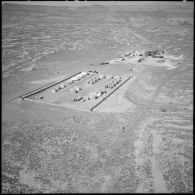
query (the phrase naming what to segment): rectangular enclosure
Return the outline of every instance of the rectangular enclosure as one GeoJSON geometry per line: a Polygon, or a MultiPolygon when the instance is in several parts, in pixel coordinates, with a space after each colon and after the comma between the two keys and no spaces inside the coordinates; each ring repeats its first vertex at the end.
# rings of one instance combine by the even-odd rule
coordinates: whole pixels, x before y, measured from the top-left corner
{"type": "Polygon", "coordinates": [[[61,80],[46,86],[40,89],[35,90],[35,91],[22,96],[20,98],[31,101],[64,107],[67,107],[75,109],[84,110],[90,110],[92,111],[115,91],[126,82],[134,76],[112,75],[105,75],[96,71],[90,71],[84,72],[79,72],[61,80]]]}

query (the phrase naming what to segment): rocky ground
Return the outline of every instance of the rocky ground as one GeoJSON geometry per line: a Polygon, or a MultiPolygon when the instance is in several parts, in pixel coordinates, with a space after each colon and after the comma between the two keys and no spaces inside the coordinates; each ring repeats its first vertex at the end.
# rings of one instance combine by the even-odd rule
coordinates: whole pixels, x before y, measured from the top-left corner
{"type": "MultiPolygon", "coordinates": [[[[162,192],[177,193],[193,192],[193,121],[193,81],[193,4],[187,3],[166,3],[160,5],[154,3],[149,5],[119,6],[103,6],[97,5],[74,8],[64,7],[54,7],[3,5],[2,10],[2,99],[2,193],[57,193],[90,192],[118,192],[139,193],[144,192],[158,193],[162,192]],[[164,49],[172,62],[165,66],[159,66],[146,60],[135,66],[134,70],[138,77],[133,84],[126,88],[123,97],[132,104],[134,109],[120,109],[126,112],[84,112],[26,102],[8,102],[13,98],[49,82],[54,79],[83,68],[90,68],[90,62],[95,64],[117,57],[121,54],[132,49],[154,48],[164,49]]],[[[124,64],[127,70],[131,67],[131,63],[124,64]]]]}

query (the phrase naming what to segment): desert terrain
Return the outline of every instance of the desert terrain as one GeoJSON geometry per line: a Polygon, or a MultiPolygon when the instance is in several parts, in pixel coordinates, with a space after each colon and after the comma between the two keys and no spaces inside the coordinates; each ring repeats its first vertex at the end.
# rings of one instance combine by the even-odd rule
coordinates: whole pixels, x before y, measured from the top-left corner
{"type": "MultiPolygon", "coordinates": [[[[193,193],[193,187],[193,54],[193,20],[194,4],[189,2],[159,2],[121,4],[122,5],[90,5],[86,3],[81,6],[49,6],[6,4],[2,4],[2,193],[83,193],[193,193]],[[65,93],[52,104],[42,103],[38,101],[20,100],[20,96],[27,93],[76,73],[90,70],[94,70],[101,74],[122,76],[123,81],[128,74],[134,76],[91,112],[90,107],[84,106],[83,110],[71,105],[89,105],[71,101],[69,92],[65,93]],[[141,56],[126,57],[124,61],[116,61],[123,55],[133,51],[145,52],[151,50],[160,50],[165,51],[162,58],[145,57],[141,56]]],[[[49,99],[49,92],[44,92],[49,99]]],[[[91,90],[96,89],[91,86],[91,90]]]]}

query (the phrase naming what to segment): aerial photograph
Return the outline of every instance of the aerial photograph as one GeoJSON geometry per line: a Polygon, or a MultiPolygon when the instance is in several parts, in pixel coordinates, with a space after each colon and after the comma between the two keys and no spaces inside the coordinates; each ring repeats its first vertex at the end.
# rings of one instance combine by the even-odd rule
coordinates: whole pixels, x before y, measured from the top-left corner
{"type": "Polygon", "coordinates": [[[2,80],[1,165],[1,194],[68,193],[193,193],[193,106],[194,12],[194,3],[190,1],[78,1],[2,1],[2,27],[2,52],[2,80]]]}

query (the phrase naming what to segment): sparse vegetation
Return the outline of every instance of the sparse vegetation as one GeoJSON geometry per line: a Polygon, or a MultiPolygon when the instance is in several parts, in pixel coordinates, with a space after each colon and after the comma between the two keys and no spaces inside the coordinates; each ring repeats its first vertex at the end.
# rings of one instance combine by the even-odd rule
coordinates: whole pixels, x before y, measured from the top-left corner
{"type": "Polygon", "coordinates": [[[100,6],[66,7],[30,6],[6,4],[2,6],[2,145],[2,193],[91,193],[95,192],[126,193],[161,193],[165,192],[178,193],[193,193],[193,81],[193,27],[192,23],[193,7],[190,3],[183,4],[170,2],[159,5],[154,3],[147,3],[124,6],[100,6]],[[123,87],[106,103],[102,105],[101,112],[90,112],[23,101],[8,100],[52,82],[65,75],[85,70],[91,70],[92,66],[97,70],[105,71],[107,75],[131,74],[136,75],[130,84],[123,87]],[[117,58],[127,51],[151,51],[156,49],[165,51],[163,58],[153,58],[149,56],[142,61],[143,55],[130,58],[129,52],[121,61],[117,58]],[[116,59],[114,63],[111,59],[116,59]]]}

